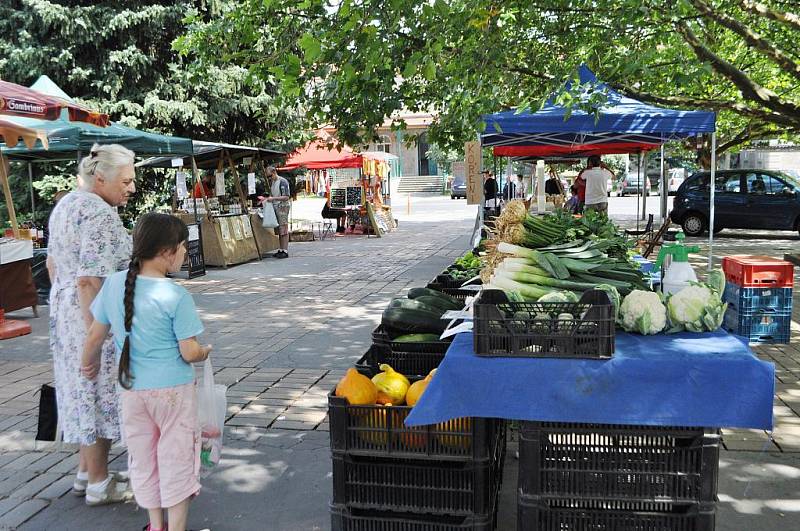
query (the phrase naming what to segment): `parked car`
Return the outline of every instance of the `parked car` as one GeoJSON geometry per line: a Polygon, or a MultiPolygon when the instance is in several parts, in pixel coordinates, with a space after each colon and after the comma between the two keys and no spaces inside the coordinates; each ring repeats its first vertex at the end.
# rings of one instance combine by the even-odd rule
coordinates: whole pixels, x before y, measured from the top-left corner
{"type": "MultiPolygon", "coordinates": [[[[800,230],[800,182],[787,173],[778,171],[738,169],[718,171],[715,178],[715,212],[714,231],[718,232],[724,228],[783,230],[800,230]]],[[[673,203],[673,209],[670,215],[672,220],[681,225],[686,235],[697,236],[708,230],[709,219],[710,173],[706,171],[693,174],[680,186],[673,203]]]]}
{"type": "Polygon", "coordinates": [[[635,173],[629,173],[629,174],[621,178],[617,188],[618,196],[625,196],[626,194],[637,195],[641,194],[642,181],[644,181],[645,189],[645,193],[649,194],[651,191],[651,181],[644,176],[641,176],[635,173]]]}
{"type": "Polygon", "coordinates": [[[465,199],[467,194],[467,190],[466,183],[464,178],[457,178],[452,182],[451,193],[451,199],[461,198],[465,199]]]}

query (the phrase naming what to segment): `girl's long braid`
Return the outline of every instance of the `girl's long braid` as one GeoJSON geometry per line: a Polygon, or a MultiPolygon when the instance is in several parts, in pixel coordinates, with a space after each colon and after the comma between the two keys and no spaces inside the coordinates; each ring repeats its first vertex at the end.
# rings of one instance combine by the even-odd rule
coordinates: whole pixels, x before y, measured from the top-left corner
{"type": "Polygon", "coordinates": [[[124,297],[124,325],[126,334],[121,353],[118,369],[118,381],[123,388],[128,389],[132,388],[133,377],[130,371],[130,353],[131,339],[130,337],[134,312],[134,298],[135,286],[140,267],[139,259],[134,256],[131,261],[129,267],[126,277],[124,297]]]}

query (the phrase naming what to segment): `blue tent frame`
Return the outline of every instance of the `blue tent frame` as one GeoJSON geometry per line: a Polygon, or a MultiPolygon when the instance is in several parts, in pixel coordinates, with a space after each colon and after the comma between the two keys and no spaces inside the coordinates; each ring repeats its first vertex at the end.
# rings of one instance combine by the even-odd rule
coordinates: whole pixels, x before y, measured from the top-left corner
{"type": "MultiPolygon", "coordinates": [[[[555,102],[555,97],[551,96],[540,111],[534,112],[513,109],[482,116],[486,128],[479,138],[483,147],[493,147],[496,154],[514,156],[570,156],[577,157],[603,153],[635,153],[661,147],[663,164],[663,143],[704,134],[711,134],[711,183],[715,182],[716,158],[716,113],[709,111],[676,110],[653,106],[623,95],[601,82],[586,65],[582,64],[578,69],[578,78],[581,85],[588,84],[591,88],[578,96],[586,103],[595,92],[602,91],[607,98],[595,114],[577,108],[569,109],[555,102]]],[[[709,247],[708,268],[712,265],[715,187],[710,185],[709,247]]],[[[569,90],[572,83],[566,83],[565,88],[569,90]]]]}

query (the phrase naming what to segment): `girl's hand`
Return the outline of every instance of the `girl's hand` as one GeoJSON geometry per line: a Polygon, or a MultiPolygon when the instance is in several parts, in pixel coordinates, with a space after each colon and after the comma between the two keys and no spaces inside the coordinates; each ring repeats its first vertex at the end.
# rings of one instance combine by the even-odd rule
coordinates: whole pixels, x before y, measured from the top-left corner
{"type": "Polygon", "coordinates": [[[209,343],[209,345],[203,346],[200,348],[202,357],[199,361],[205,361],[208,357],[211,351],[212,351],[212,347],[209,343]]]}

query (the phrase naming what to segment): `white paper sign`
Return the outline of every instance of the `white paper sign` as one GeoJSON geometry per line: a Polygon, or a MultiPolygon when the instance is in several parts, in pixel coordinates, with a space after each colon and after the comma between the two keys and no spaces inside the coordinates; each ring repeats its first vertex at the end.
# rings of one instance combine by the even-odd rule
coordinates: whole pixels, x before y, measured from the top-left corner
{"type": "Polygon", "coordinates": [[[245,165],[250,165],[252,162],[252,157],[245,157],[244,159],[243,157],[242,163],[245,165]]]}
{"type": "Polygon", "coordinates": [[[215,189],[215,196],[225,196],[225,184],[224,173],[216,173],[215,176],[216,180],[215,189]]]}
{"type": "Polygon", "coordinates": [[[247,195],[254,195],[256,192],[255,173],[252,173],[252,172],[247,174],[247,195]]]}
{"type": "Polygon", "coordinates": [[[188,225],[189,234],[188,239],[188,241],[196,241],[200,239],[199,229],[198,225],[194,224],[190,224],[192,225],[188,225]]]}
{"type": "Polygon", "coordinates": [[[187,188],[186,178],[186,174],[183,172],[176,172],[176,193],[179,200],[186,198],[189,196],[187,188]]]}
{"type": "Polygon", "coordinates": [[[182,167],[183,165],[183,159],[181,158],[175,158],[171,159],[171,166],[174,167],[182,167]]]}

